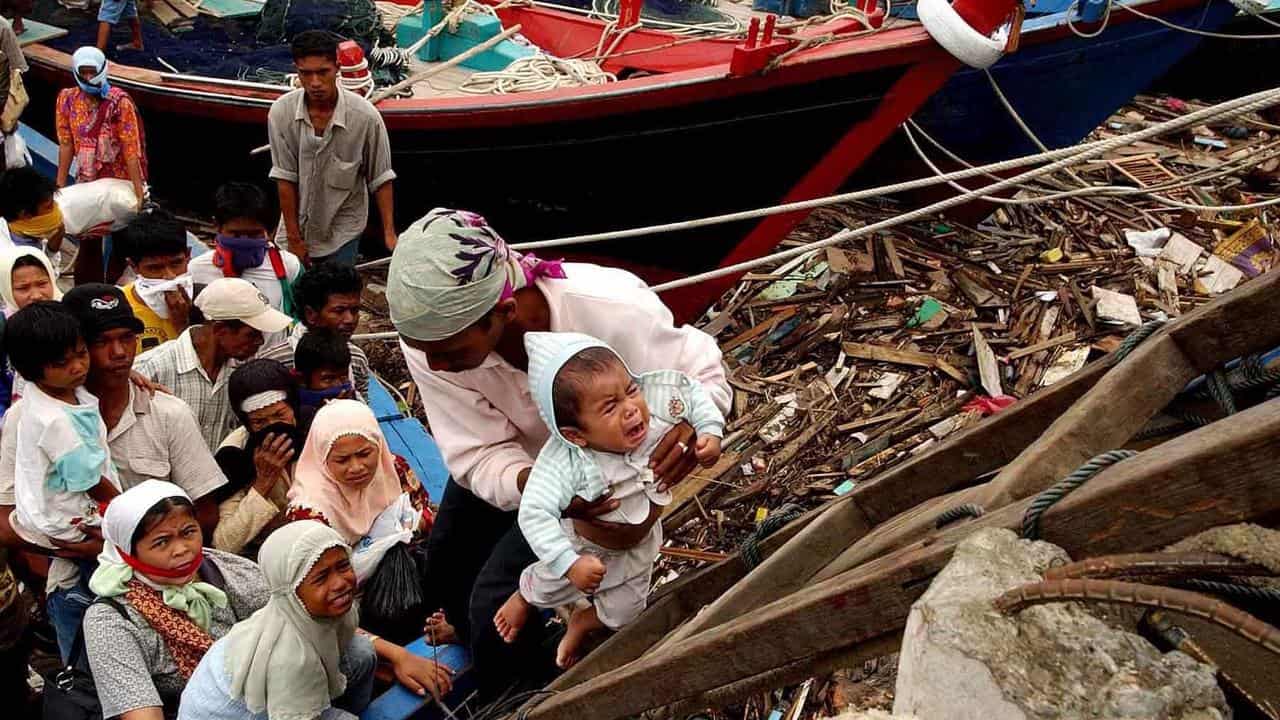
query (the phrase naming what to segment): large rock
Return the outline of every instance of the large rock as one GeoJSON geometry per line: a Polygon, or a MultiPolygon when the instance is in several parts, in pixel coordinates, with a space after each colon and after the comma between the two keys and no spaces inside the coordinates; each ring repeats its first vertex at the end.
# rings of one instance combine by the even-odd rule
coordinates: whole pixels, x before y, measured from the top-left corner
{"type": "Polygon", "coordinates": [[[991,601],[1006,590],[1038,580],[1050,566],[1070,561],[1064,551],[1048,543],[1022,541],[1006,529],[980,530],[959,545],[952,560],[913,607],[904,633],[893,712],[933,720],[1024,720],[1032,718],[1062,718],[1170,720],[1216,720],[1232,716],[1211,668],[1179,652],[1163,654],[1141,637],[1109,626],[1074,602],[1032,607],[1011,618],[994,610],[991,601]]]}

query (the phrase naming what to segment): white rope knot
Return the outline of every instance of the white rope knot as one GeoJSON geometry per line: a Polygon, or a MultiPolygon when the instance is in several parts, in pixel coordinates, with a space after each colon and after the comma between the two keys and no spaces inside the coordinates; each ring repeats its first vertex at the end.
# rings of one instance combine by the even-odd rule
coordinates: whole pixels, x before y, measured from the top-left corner
{"type": "Polygon", "coordinates": [[[989,36],[983,35],[970,26],[954,9],[948,0],[917,0],[917,11],[919,20],[934,40],[951,54],[966,65],[978,69],[990,68],[1004,55],[1012,25],[1006,23],[989,36]]]}

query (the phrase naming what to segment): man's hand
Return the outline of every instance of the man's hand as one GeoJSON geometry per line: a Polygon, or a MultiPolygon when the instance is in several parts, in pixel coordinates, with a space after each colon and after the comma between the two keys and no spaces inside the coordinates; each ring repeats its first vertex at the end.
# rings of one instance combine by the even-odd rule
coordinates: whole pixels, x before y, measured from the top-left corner
{"type": "Polygon", "coordinates": [[[288,235],[287,240],[288,250],[300,259],[304,267],[310,267],[311,263],[311,259],[301,236],[302,235],[288,235]]]}
{"type": "Polygon", "coordinates": [[[592,555],[584,554],[578,558],[568,570],[566,576],[577,589],[585,594],[593,594],[599,587],[604,578],[606,571],[606,566],[600,559],[592,555]]]}
{"type": "Polygon", "coordinates": [[[179,329],[185,329],[189,324],[191,301],[182,287],[164,292],[164,299],[169,312],[169,319],[179,329]]]}
{"type": "Polygon", "coordinates": [[[134,386],[143,391],[153,395],[157,392],[161,392],[167,394],[173,394],[172,390],[165,386],[155,382],[140,373],[136,371],[130,371],[130,379],[134,386]]]}
{"type": "Polygon", "coordinates": [[[87,540],[76,542],[70,542],[49,538],[56,549],[53,554],[59,557],[72,560],[96,560],[103,548],[103,539],[90,536],[87,540]]]}
{"type": "Polygon", "coordinates": [[[562,513],[561,517],[591,522],[600,516],[616,510],[620,505],[620,501],[613,499],[609,490],[595,500],[588,501],[576,495],[562,513]]]}
{"type": "Polygon", "coordinates": [[[649,464],[658,482],[658,491],[663,492],[681,481],[697,466],[698,460],[693,451],[693,444],[696,433],[690,423],[682,422],[670,430],[662,439],[651,454],[649,464]]]}
{"type": "Polygon", "coordinates": [[[263,443],[254,451],[254,463],[256,477],[252,487],[262,496],[267,498],[275,485],[284,475],[295,454],[292,439],[286,435],[271,433],[266,436],[263,443]]]}
{"type": "Polygon", "coordinates": [[[384,234],[384,243],[388,251],[394,251],[398,241],[398,237],[393,228],[389,228],[384,234]]]}
{"type": "Polygon", "coordinates": [[[699,464],[705,467],[709,467],[713,465],[720,459],[722,452],[721,438],[711,435],[702,435],[697,438],[695,449],[695,456],[699,464]]]}
{"type": "Polygon", "coordinates": [[[397,647],[398,652],[392,651],[389,660],[397,681],[411,691],[420,696],[430,695],[438,700],[448,693],[452,686],[452,671],[445,666],[418,656],[402,648],[397,647]]]}

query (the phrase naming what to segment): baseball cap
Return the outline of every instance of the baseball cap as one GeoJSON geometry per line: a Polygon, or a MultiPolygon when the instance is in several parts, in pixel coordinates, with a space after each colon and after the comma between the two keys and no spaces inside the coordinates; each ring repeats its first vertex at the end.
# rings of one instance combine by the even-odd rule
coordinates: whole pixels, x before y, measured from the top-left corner
{"type": "Polygon", "coordinates": [[[62,297],[62,303],[79,321],[86,341],[90,341],[106,331],[118,328],[127,328],[139,333],[143,332],[145,326],[135,315],[122,290],[115,286],[102,283],[86,283],[72,288],[62,297]]]}
{"type": "Polygon", "coordinates": [[[292,323],[292,318],[271,307],[267,298],[260,290],[248,281],[238,278],[219,278],[206,286],[195,298],[194,303],[208,321],[222,321],[233,320],[242,322],[264,333],[273,333],[283,331],[292,323]]]}

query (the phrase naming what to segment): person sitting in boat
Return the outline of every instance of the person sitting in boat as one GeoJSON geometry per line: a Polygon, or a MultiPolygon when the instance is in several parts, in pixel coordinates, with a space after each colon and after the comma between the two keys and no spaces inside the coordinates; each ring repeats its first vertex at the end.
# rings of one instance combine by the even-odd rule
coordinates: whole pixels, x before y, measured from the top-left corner
{"type": "Polygon", "coordinates": [[[557,651],[557,665],[566,669],[576,662],[586,637],[606,627],[614,631],[632,622],[645,608],[654,563],[663,540],[661,524],[656,522],[638,545],[618,552],[578,537],[561,519],[561,514],[575,496],[590,500],[607,495],[620,502],[620,507],[600,519],[637,525],[672,502],[670,491],[660,492],[648,459],[663,435],[680,422],[689,422],[698,434],[693,450],[699,463],[709,467],[719,459],[725,419],[701,384],[684,374],[666,369],[634,375],[621,357],[600,341],[580,333],[526,333],[530,390],[552,435],[537,457],[521,497],[518,520],[522,533],[540,559],[522,572],[519,586],[493,619],[504,640],[514,643],[534,607],[553,608],[589,599],[590,605],[574,610],[557,651]]]}
{"type": "Polygon", "coordinates": [[[434,519],[427,492],[406,461],[392,452],[371,409],[356,400],[338,399],[328,403],[315,414],[288,493],[287,521],[316,520],[334,528],[354,550],[362,581],[372,572],[386,546],[377,542],[380,538],[405,531],[425,536],[430,530],[434,519]],[[376,558],[361,558],[364,552],[378,553],[376,558]]]}
{"type": "Polygon", "coordinates": [[[304,427],[309,419],[301,416],[295,378],[291,372],[275,361],[256,358],[236,368],[228,382],[228,397],[240,426],[226,436],[214,456],[229,481],[219,494],[219,521],[212,537],[213,545],[221,550],[254,557],[263,539],[285,522],[284,512],[288,506],[288,494],[294,480],[294,469],[306,436],[304,427]]]}
{"type": "Polygon", "coordinates": [[[299,395],[303,409],[314,413],[334,399],[356,399],[350,374],[351,356],[347,340],[334,330],[320,329],[305,334],[298,343],[294,359],[294,365],[299,384],[299,395]]]}
{"type": "Polygon", "coordinates": [[[362,632],[357,628],[356,581],[350,550],[336,530],[313,520],[291,523],[273,533],[263,545],[259,563],[272,594],[264,606],[212,645],[201,660],[183,691],[178,720],[258,720],[279,719],[352,720],[369,705],[373,689],[375,666],[379,660],[387,664],[398,682],[420,696],[442,697],[451,689],[451,672],[447,667],[415,655],[400,646],[362,632]]]}
{"type": "Polygon", "coordinates": [[[190,327],[175,339],[143,353],[135,360],[135,370],[152,381],[171,389],[174,394],[188,403],[196,413],[206,444],[211,450],[216,450],[228,433],[236,427],[236,414],[228,397],[228,378],[239,364],[253,358],[262,345],[264,333],[280,332],[290,323],[289,318],[269,306],[262,294],[246,281],[234,278],[223,278],[214,282],[197,295],[194,303],[206,322],[190,327]]]}
{"type": "Polygon", "coordinates": [[[381,221],[385,245],[390,251],[396,244],[393,211],[392,167],[388,134],[381,115],[365,98],[339,87],[338,37],[326,31],[310,30],[295,35],[290,48],[301,87],[279,97],[270,107],[268,125],[272,166],[269,176],[276,181],[284,221],[276,237],[307,263],[325,260],[353,266],[368,219],[368,196],[373,193],[381,221]]]}
{"type": "MultiPolygon", "coordinates": [[[[293,301],[293,287],[303,274],[303,264],[296,255],[280,248],[271,240],[278,218],[270,208],[267,193],[253,183],[234,182],[221,185],[214,194],[215,244],[213,251],[192,259],[189,265],[192,278],[197,290],[222,277],[238,277],[251,283],[265,296],[272,307],[292,317],[300,317],[293,301]]],[[[285,340],[284,335],[274,333],[264,341],[264,351],[285,340]]]]}
{"type": "MultiPolygon", "coordinates": [[[[143,126],[133,100],[122,90],[109,83],[107,59],[100,49],[83,46],[73,54],[71,70],[77,86],[60,91],[56,103],[56,127],[59,150],[59,160],[56,181],[58,187],[65,187],[69,183],[72,160],[77,160],[75,183],[88,183],[102,179],[126,180],[130,183],[139,209],[144,201],[147,169],[143,126]]],[[[102,238],[81,237],[76,257],[74,274],[76,284],[104,281],[102,238]]],[[[104,278],[113,283],[123,271],[123,259],[113,258],[104,278]]]]}
{"type": "Polygon", "coordinates": [[[287,367],[294,367],[295,353],[302,337],[314,330],[331,330],[345,338],[351,358],[350,366],[351,378],[359,398],[367,398],[370,379],[369,361],[363,349],[350,340],[357,328],[360,317],[362,281],[354,267],[326,262],[314,265],[306,271],[293,287],[294,306],[300,313],[301,322],[290,328],[287,340],[272,346],[264,347],[258,356],[279,361],[287,367]]]}
{"type": "Polygon", "coordinates": [[[162,210],[155,209],[138,216],[123,230],[115,234],[116,252],[121,253],[138,277],[123,290],[135,316],[142,322],[143,330],[137,337],[139,353],[179,337],[190,325],[193,289],[192,277],[188,271],[190,252],[185,228],[178,220],[162,210]]]}
{"type": "MultiPolygon", "coordinates": [[[[551,435],[530,393],[524,337],[528,331],[576,331],[601,339],[625,357],[638,374],[659,369],[677,369],[699,382],[722,413],[730,409],[731,393],[715,339],[694,327],[675,327],[671,312],[640,278],[621,270],[589,264],[548,262],[513,252],[481,216],[469,212],[437,209],[412,224],[401,236],[390,266],[386,295],[407,365],[421,394],[431,428],[452,476],[446,487],[429,542],[429,586],[440,588],[446,616],[471,647],[483,695],[499,693],[515,678],[528,683],[539,682],[555,669],[540,647],[541,628],[526,626],[515,644],[506,644],[498,634],[492,619],[517,588],[522,570],[538,559],[516,525],[516,511],[536,455],[551,435]]],[[[606,497],[593,502],[575,498],[562,514],[573,519],[577,535],[602,547],[632,548],[648,534],[659,516],[655,511],[638,524],[606,522],[597,517],[616,510],[619,503],[606,497]]],[[[693,426],[683,421],[664,434],[649,458],[661,492],[680,480],[697,465],[693,426]]]]}
{"type": "Polygon", "coordinates": [[[16,167],[0,173],[0,216],[4,219],[11,244],[42,250],[50,255],[60,250],[65,234],[62,215],[54,197],[56,189],[51,181],[31,167],[16,167]]]}

